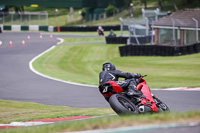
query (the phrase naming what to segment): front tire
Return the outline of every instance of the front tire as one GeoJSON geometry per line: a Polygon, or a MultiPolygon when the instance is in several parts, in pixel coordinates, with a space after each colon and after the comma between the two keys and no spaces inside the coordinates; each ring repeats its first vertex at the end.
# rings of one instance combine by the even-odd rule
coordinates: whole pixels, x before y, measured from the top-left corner
{"type": "Polygon", "coordinates": [[[170,110],[168,106],[162,101],[156,97],[154,96],[153,98],[155,102],[159,112],[163,112],[162,111],[166,112],[170,112],[170,110]]]}
{"type": "Polygon", "coordinates": [[[126,97],[119,94],[115,94],[111,96],[109,100],[110,105],[113,110],[119,115],[126,114],[137,114],[139,113],[137,108],[134,103],[133,103],[127,98],[126,97]]]}

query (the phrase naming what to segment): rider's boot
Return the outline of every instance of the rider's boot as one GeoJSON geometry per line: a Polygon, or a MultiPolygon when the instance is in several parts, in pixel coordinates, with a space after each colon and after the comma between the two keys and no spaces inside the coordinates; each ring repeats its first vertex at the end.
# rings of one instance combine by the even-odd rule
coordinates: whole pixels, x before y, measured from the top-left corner
{"type": "Polygon", "coordinates": [[[139,91],[137,91],[137,89],[135,85],[128,88],[128,90],[127,95],[131,96],[135,96],[138,97],[136,96],[141,97],[142,95],[143,94],[139,91]]]}

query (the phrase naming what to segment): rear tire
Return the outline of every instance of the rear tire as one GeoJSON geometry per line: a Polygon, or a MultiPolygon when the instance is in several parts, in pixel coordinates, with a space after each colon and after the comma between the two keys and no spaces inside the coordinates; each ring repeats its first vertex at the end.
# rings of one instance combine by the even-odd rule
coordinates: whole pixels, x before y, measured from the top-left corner
{"type": "Polygon", "coordinates": [[[137,108],[134,103],[133,103],[127,98],[126,97],[119,94],[115,94],[111,96],[109,100],[110,105],[113,110],[119,115],[126,114],[137,114],[139,113],[137,108]]]}

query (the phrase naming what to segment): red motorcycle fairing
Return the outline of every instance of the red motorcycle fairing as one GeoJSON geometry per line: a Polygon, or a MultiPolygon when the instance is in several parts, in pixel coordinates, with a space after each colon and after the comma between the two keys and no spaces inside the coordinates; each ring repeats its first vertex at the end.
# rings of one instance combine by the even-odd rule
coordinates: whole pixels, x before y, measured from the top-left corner
{"type": "Polygon", "coordinates": [[[100,91],[103,96],[108,98],[112,96],[112,95],[116,93],[120,93],[124,91],[115,81],[109,81],[104,84],[100,86],[102,87],[99,87],[99,89],[100,91]],[[103,87],[105,84],[105,86],[109,85],[109,87],[103,87]],[[114,91],[110,91],[110,89],[112,90],[114,91]]]}
{"type": "Polygon", "coordinates": [[[117,93],[120,93],[124,91],[115,81],[108,81],[107,83],[113,84],[112,85],[113,90],[117,93]]]}
{"type": "Polygon", "coordinates": [[[151,94],[151,92],[149,88],[146,84],[146,81],[143,79],[141,79],[140,82],[137,87],[137,90],[140,90],[146,98],[147,99],[141,98],[141,104],[147,105],[147,106],[151,107],[153,111],[158,112],[158,110],[154,100],[151,94]]]}

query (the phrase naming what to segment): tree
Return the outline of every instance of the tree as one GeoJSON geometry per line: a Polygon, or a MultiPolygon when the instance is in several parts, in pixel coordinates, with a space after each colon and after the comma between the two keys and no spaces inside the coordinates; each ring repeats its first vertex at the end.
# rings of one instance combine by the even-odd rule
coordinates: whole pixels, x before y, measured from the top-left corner
{"type": "Polygon", "coordinates": [[[86,12],[86,8],[82,8],[81,13],[82,17],[85,18],[86,12]]]}
{"type": "Polygon", "coordinates": [[[114,14],[116,11],[116,7],[110,4],[109,5],[106,9],[106,12],[108,16],[110,16],[114,15],[114,14]]]}
{"type": "Polygon", "coordinates": [[[134,15],[133,14],[133,0],[124,0],[126,10],[127,9],[129,9],[130,16],[134,15]],[[131,5],[132,5],[132,6],[131,7],[131,5]]]}
{"type": "Polygon", "coordinates": [[[145,10],[147,7],[147,0],[140,0],[142,4],[143,2],[144,5],[145,10]]]}
{"type": "Polygon", "coordinates": [[[158,0],[158,5],[159,9],[163,9],[162,2],[162,0],[158,0]]]}
{"type": "Polygon", "coordinates": [[[125,8],[129,8],[131,3],[133,3],[133,0],[124,0],[125,6],[125,8]]]}

